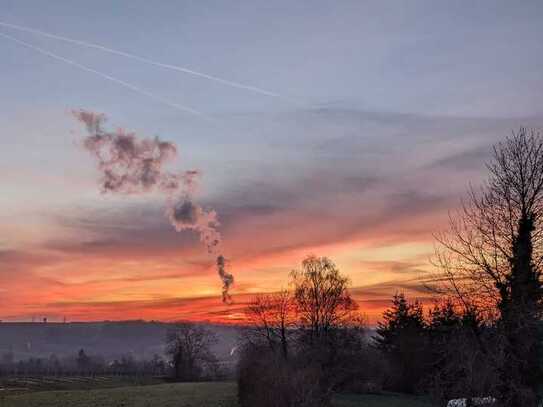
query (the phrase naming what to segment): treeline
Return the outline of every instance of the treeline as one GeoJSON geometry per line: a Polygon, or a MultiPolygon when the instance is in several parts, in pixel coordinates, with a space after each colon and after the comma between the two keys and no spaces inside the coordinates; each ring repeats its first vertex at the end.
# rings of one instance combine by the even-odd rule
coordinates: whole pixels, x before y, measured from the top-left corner
{"type": "Polygon", "coordinates": [[[54,354],[44,358],[34,357],[22,360],[15,360],[13,352],[7,352],[2,355],[0,361],[0,376],[92,376],[99,375],[146,376],[161,377],[165,379],[179,381],[199,381],[220,380],[232,375],[232,369],[227,366],[223,366],[211,350],[211,346],[217,342],[216,335],[210,330],[202,326],[186,323],[173,324],[164,337],[164,356],[155,353],[150,359],[135,358],[131,353],[108,361],[104,356],[87,353],[83,348],[71,356],[59,357],[54,354]]]}
{"type": "Polygon", "coordinates": [[[0,363],[0,376],[69,376],[73,375],[82,376],[105,375],[144,376],[165,376],[173,373],[169,362],[157,354],[149,359],[135,359],[132,355],[128,354],[110,361],[99,355],[87,354],[83,348],[77,354],[60,358],[53,354],[46,358],[32,357],[27,359],[15,361],[12,353],[8,352],[2,355],[0,363]]]}
{"type": "Polygon", "coordinates": [[[411,301],[400,293],[396,294],[375,330],[369,329],[348,291],[348,281],[329,259],[310,256],[303,262],[301,271],[294,273],[291,283],[292,291],[256,296],[246,311],[253,324],[243,332],[239,348],[238,381],[239,400],[243,407],[318,406],[329,406],[333,395],[338,392],[377,393],[389,391],[429,396],[439,406],[451,399],[464,398],[468,399],[498,395],[514,376],[502,372],[507,356],[498,321],[487,318],[486,310],[463,306],[452,297],[442,297],[426,310],[419,301],[411,301]]]}
{"type": "Polygon", "coordinates": [[[301,270],[293,273],[291,283],[292,291],[257,296],[247,308],[247,314],[252,323],[251,328],[244,331],[241,339],[238,372],[239,399],[242,406],[278,407],[283,406],[328,406],[335,392],[377,393],[388,391],[430,395],[439,403],[451,398],[494,394],[497,375],[493,363],[481,349],[481,341],[485,342],[484,349],[490,349],[494,331],[492,326],[486,324],[475,309],[464,311],[450,299],[437,303],[425,313],[422,304],[416,301],[411,302],[402,294],[395,295],[376,331],[369,329],[357,305],[348,292],[348,281],[329,259],[310,256],[303,261],[301,270]]]}
{"type": "Polygon", "coordinates": [[[464,309],[449,298],[435,304],[425,314],[421,303],[408,301],[403,294],[398,294],[393,297],[391,307],[383,314],[383,321],[379,323],[373,342],[376,351],[381,355],[379,367],[374,378],[382,389],[413,394],[429,394],[437,402],[460,398],[472,398],[497,394],[502,378],[499,370],[500,362],[498,358],[503,357],[496,326],[483,318],[479,310],[473,309],[464,309]]]}

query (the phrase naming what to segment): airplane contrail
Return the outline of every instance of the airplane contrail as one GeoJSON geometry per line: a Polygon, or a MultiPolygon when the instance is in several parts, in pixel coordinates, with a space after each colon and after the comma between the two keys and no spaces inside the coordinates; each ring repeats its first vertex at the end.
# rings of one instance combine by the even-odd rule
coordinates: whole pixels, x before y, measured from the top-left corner
{"type": "Polygon", "coordinates": [[[36,46],[27,42],[23,41],[4,33],[0,32],[0,36],[10,40],[26,47],[42,54],[71,65],[88,72],[92,73],[112,82],[116,83],[133,91],[176,109],[196,115],[205,117],[206,115],[192,108],[175,103],[142,89],[135,85],[99,71],[77,62],[36,46]]]}
{"type": "Polygon", "coordinates": [[[90,48],[96,49],[113,54],[126,57],[135,60],[162,68],[173,70],[214,81],[222,84],[237,88],[251,91],[268,96],[287,99],[279,94],[265,89],[232,81],[183,67],[159,62],[143,57],[97,44],[70,38],[38,30],[32,28],[4,22],[0,21],[0,26],[6,27],[39,35],[67,42],[90,48]]]}

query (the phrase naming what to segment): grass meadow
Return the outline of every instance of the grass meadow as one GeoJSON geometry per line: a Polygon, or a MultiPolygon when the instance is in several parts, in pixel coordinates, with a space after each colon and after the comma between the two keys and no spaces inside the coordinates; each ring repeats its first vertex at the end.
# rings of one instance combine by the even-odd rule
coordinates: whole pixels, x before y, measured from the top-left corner
{"type": "MultiPolygon", "coordinates": [[[[64,383],[65,390],[47,390],[46,385],[42,383],[40,387],[36,387],[30,391],[25,391],[21,388],[11,393],[4,388],[4,393],[0,397],[0,407],[56,407],[60,406],[73,407],[237,407],[235,383],[229,382],[197,383],[171,383],[139,385],[117,382],[108,382],[104,380],[99,380],[93,384],[96,388],[92,388],[89,383],[83,383],[84,388],[70,389],[70,386],[77,387],[82,383],[64,383]],[[122,387],[111,387],[116,384],[122,387]]],[[[429,407],[429,403],[416,397],[392,394],[382,395],[338,395],[334,400],[334,407],[429,407]]]]}

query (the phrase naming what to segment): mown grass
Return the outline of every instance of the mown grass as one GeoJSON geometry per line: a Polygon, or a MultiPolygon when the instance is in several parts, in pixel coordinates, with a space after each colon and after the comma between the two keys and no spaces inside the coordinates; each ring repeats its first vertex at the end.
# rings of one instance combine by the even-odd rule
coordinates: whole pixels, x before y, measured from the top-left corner
{"type": "Polygon", "coordinates": [[[230,407],[236,406],[236,393],[235,384],[231,383],[174,383],[144,386],[135,386],[89,390],[55,391],[36,392],[3,397],[0,402],[0,406],[5,407],[127,407],[230,407]]]}
{"type": "Polygon", "coordinates": [[[0,378],[0,395],[5,394],[15,394],[39,391],[66,390],[89,390],[105,388],[124,387],[148,384],[159,384],[164,382],[157,378],[147,377],[125,376],[46,376],[40,377],[36,376],[20,377],[4,377],[0,378]]]}
{"type": "MultiPolygon", "coordinates": [[[[89,390],[53,391],[32,392],[24,394],[3,396],[0,400],[0,406],[5,407],[148,407],[237,407],[235,383],[225,382],[216,382],[214,383],[177,383],[154,385],[96,389],[89,390]]],[[[408,396],[396,395],[340,395],[335,398],[334,406],[339,407],[427,407],[430,405],[420,399],[408,396]]]]}

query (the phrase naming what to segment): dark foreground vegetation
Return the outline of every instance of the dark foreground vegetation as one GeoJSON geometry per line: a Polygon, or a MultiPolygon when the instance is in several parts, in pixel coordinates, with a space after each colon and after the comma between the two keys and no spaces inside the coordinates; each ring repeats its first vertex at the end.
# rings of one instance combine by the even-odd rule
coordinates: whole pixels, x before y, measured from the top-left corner
{"type": "Polygon", "coordinates": [[[247,311],[253,320],[253,328],[243,337],[239,367],[239,401],[243,407],[329,406],[336,392],[374,393],[388,391],[429,395],[436,405],[445,405],[449,399],[464,398],[463,405],[476,405],[476,398],[485,397],[487,404],[511,407],[535,407],[539,402],[538,390],[542,380],[542,332],[541,317],[543,294],[541,279],[543,260],[543,138],[538,134],[522,130],[495,147],[493,160],[488,165],[490,176],[480,190],[471,189],[460,212],[451,216],[450,230],[438,237],[438,247],[435,260],[438,271],[428,282],[427,289],[435,294],[435,305],[426,313],[418,301],[410,301],[401,294],[394,295],[391,308],[386,311],[374,337],[367,336],[357,308],[348,291],[348,282],[329,259],[310,256],[303,262],[301,271],[292,272],[291,291],[257,297],[247,311]]]}

